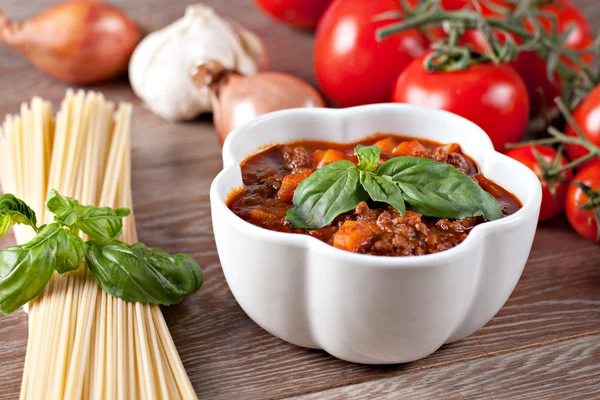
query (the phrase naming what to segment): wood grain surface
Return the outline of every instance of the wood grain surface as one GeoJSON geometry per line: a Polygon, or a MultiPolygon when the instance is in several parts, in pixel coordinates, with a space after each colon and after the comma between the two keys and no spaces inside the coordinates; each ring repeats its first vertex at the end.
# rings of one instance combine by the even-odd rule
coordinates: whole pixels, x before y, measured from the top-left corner
{"type": "Polygon", "coordinates": [[[338,399],[372,399],[376,397],[382,399],[396,399],[402,397],[414,399],[427,398],[441,399],[468,398],[537,399],[591,399],[600,397],[600,368],[589,368],[600,363],[600,342],[596,337],[589,336],[557,343],[550,347],[539,347],[506,353],[463,362],[454,363],[441,368],[427,368],[405,375],[403,379],[393,378],[381,379],[296,397],[295,400],[338,399]]]}
{"type": "MultiPolygon", "coordinates": [[[[384,398],[600,398],[600,247],[579,237],[562,216],[539,227],[531,256],[520,281],[511,298],[491,322],[467,339],[444,347],[426,359],[408,364],[376,367],[348,364],[319,351],[294,347],[268,334],[251,321],[238,306],[227,286],[220,267],[212,233],[208,195],[209,184],[221,168],[220,148],[210,119],[204,117],[192,122],[176,124],[164,122],[146,110],[132,93],[125,77],[95,87],[110,99],[131,101],[135,104],[133,143],[133,194],[140,240],[171,252],[185,252],[194,256],[203,267],[206,279],[203,288],[180,305],[163,310],[182,359],[199,397],[205,399],[279,399],[297,396],[307,399],[384,398]]],[[[258,11],[251,0],[212,0],[206,2],[223,14],[234,18],[260,35],[266,43],[273,70],[288,72],[315,84],[312,66],[313,34],[290,29],[273,22],[258,11]]],[[[57,104],[67,87],[39,73],[21,57],[5,47],[0,47],[0,116],[18,110],[20,102],[39,94],[57,104]]],[[[21,311],[0,318],[0,399],[18,398],[27,337],[27,316],[21,311]]],[[[125,9],[148,31],[161,27],[182,15],[188,1],[119,0],[113,2],[125,9]]],[[[55,0],[2,0],[0,8],[13,18],[27,18],[55,0]]],[[[578,0],[596,32],[600,29],[600,2],[596,0],[578,0]]],[[[13,243],[12,236],[0,241],[1,246],[13,243]]]]}

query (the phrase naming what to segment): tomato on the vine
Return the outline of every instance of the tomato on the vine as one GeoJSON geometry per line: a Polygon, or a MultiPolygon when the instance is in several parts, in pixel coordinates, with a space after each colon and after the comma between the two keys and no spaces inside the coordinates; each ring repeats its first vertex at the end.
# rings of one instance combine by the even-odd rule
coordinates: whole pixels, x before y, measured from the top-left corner
{"type": "MultiPolygon", "coordinates": [[[[586,138],[593,144],[600,148],[600,85],[591,91],[578,107],[573,111],[573,118],[575,122],[579,127],[586,138]]],[[[569,144],[565,147],[570,159],[574,160],[588,154],[589,150],[582,146],[574,144],[569,144]]],[[[577,133],[573,127],[567,124],[566,131],[567,135],[577,138],[577,133]]],[[[582,166],[589,165],[589,162],[582,164],[582,166]]]]}
{"type": "Polygon", "coordinates": [[[562,167],[568,164],[566,157],[562,156],[552,147],[536,145],[519,147],[508,151],[506,155],[522,163],[534,172],[540,180],[542,187],[542,203],[539,218],[540,222],[551,219],[558,215],[564,208],[567,192],[572,176],[572,170],[567,170],[561,174],[563,180],[555,178],[549,180],[544,177],[544,169],[550,167],[562,167]],[[542,165],[536,156],[536,152],[543,161],[542,165]]]}
{"type": "MultiPolygon", "coordinates": [[[[519,54],[517,59],[511,63],[523,79],[527,87],[531,102],[531,109],[534,114],[539,114],[545,110],[555,109],[554,98],[560,95],[560,87],[561,83],[558,74],[554,74],[552,81],[547,78],[547,63],[535,51],[524,51],[519,54]]],[[[552,30],[552,21],[556,21],[556,27],[559,35],[572,29],[563,46],[573,50],[582,50],[590,47],[593,42],[590,26],[582,12],[569,0],[556,0],[553,2],[545,3],[539,6],[540,15],[537,19],[541,28],[550,34],[552,30]]],[[[478,31],[467,31],[464,36],[463,40],[477,51],[483,51],[485,39],[478,31]]],[[[481,8],[481,12],[484,17],[501,18],[497,10],[490,6],[481,8]]],[[[452,2],[455,8],[472,7],[474,0],[443,0],[452,2]],[[457,7],[459,3],[463,3],[461,7],[457,7]]],[[[494,4],[504,7],[515,7],[505,0],[493,0],[494,4]]],[[[593,60],[593,56],[587,55],[581,58],[590,65],[593,60]]],[[[530,32],[534,31],[533,25],[525,19],[525,25],[530,32]]],[[[516,42],[519,43],[518,37],[512,35],[516,42]]],[[[497,37],[502,40],[502,35],[498,33],[497,37]]],[[[568,60],[563,60],[569,64],[568,60]]]]}
{"type": "Polygon", "coordinates": [[[488,0],[484,1],[474,0],[441,0],[440,4],[442,8],[447,10],[454,11],[462,9],[469,6],[475,7],[474,1],[477,1],[478,10],[479,9],[483,11],[483,13],[490,14],[496,9],[501,8],[499,7],[506,8],[512,7],[515,3],[511,3],[511,0],[488,0]]]}
{"type": "MultiPolygon", "coordinates": [[[[571,30],[563,45],[567,48],[573,50],[583,50],[590,47],[593,43],[592,31],[587,20],[579,8],[569,0],[557,0],[541,5],[539,10],[542,14],[537,18],[540,25],[547,33],[551,33],[553,21],[556,21],[557,34],[563,34],[571,30]]],[[[513,65],[523,78],[527,85],[532,101],[534,113],[539,113],[546,109],[555,109],[554,98],[560,95],[561,82],[557,73],[551,82],[547,77],[547,63],[536,53],[531,51],[521,53],[513,65]]],[[[581,56],[583,61],[591,65],[593,61],[592,55],[581,56]]],[[[533,25],[525,21],[530,31],[534,31],[533,25]]],[[[575,68],[569,60],[564,59],[565,62],[575,68]]]]}
{"type": "MultiPolygon", "coordinates": [[[[570,0],[556,0],[541,5],[539,9],[542,14],[537,18],[541,26],[546,32],[551,33],[553,21],[556,21],[558,35],[571,30],[564,44],[567,48],[580,50],[586,48],[589,43],[587,39],[592,38],[592,31],[588,22],[581,10],[570,0]]],[[[533,26],[529,28],[533,31],[533,26]]]]}
{"type": "Polygon", "coordinates": [[[309,29],[314,30],[323,14],[326,10],[332,0],[255,0],[258,6],[266,13],[275,19],[297,28],[309,29]]]}
{"type": "Polygon", "coordinates": [[[600,160],[594,160],[594,162],[588,165],[575,176],[572,184],[569,188],[566,201],[566,213],[569,221],[573,228],[581,235],[593,241],[600,243],[600,160]]]}
{"type": "Polygon", "coordinates": [[[317,29],[315,41],[314,60],[316,76],[322,91],[336,104],[343,107],[390,101],[394,84],[400,72],[416,57],[426,52],[429,42],[418,29],[411,29],[389,37],[381,41],[376,40],[376,30],[398,19],[374,20],[376,16],[391,11],[401,12],[402,8],[397,0],[379,0],[357,1],[335,0],[322,17],[317,29]]]}
{"type": "Polygon", "coordinates": [[[450,111],[466,118],[480,126],[488,134],[497,151],[504,151],[506,143],[519,142],[525,133],[529,114],[529,101],[525,84],[513,68],[507,64],[496,65],[488,63],[470,65],[466,70],[450,72],[428,72],[424,66],[424,58],[420,57],[414,61],[399,75],[391,101],[418,105],[450,111]]]}

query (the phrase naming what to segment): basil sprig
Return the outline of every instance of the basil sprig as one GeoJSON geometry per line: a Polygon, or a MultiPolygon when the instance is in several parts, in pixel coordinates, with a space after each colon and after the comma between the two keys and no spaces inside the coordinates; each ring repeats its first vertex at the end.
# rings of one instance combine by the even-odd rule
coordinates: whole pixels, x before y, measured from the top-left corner
{"type": "Polygon", "coordinates": [[[428,217],[459,219],[475,216],[482,216],[487,220],[495,220],[504,216],[496,199],[483,189],[468,176],[450,165],[425,158],[403,156],[393,158],[379,165],[380,157],[380,149],[376,146],[359,146],[354,149],[359,161],[357,165],[349,161],[340,161],[331,163],[319,169],[298,185],[293,198],[293,207],[286,213],[286,218],[293,228],[319,229],[327,225],[339,215],[353,209],[362,201],[372,200],[389,204],[403,216],[407,204],[414,210],[428,217]]]}
{"type": "Polygon", "coordinates": [[[55,270],[60,274],[79,269],[85,257],[91,272],[102,288],[110,294],[128,301],[167,305],[179,303],[186,296],[198,290],[202,284],[202,271],[193,258],[184,254],[171,255],[160,249],[147,248],[142,242],[130,245],[115,240],[122,232],[122,218],[130,214],[130,210],[125,208],[112,209],[107,207],[83,206],[76,200],[51,190],[46,203],[47,209],[54,214],[55,222],[37,228],[35,213],[21,200],[10,194],[0,195],[0,236],[6,233],[10,227],[17,223],[29,225],[37,232],[37,236],[24,245],[9,247],[0,252],[0,313],[10,314],[39,294],[48,283],[55,270]],[[92,239],[85,243],[76,233],[81,230],[92,239]]]}
{"type": "Polygon", "coordinates": [[[112,209],[108,207],[84,206],[80,205],[77,200],[58,194],[55,190],[50,190],[46,204],[47,209],[55,215],[54,220],[64,225],[69,226],[82,231],[89,236],[98,240],[110,241],[115,239],[122,233],[122,219],[130,214],[130,210],[126,208],[122,208],[112,209]]]}

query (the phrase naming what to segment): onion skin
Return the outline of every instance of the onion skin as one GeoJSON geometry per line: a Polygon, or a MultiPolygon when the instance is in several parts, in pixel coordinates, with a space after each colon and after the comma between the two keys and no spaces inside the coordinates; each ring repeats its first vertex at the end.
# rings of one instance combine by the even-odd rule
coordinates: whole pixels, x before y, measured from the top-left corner
{"type": "Polygon", "coordinates": [[[312,86],[301,80],[288,74],[277,72],[262,72],[255,75],[247,76],[223,68],[219,63],[209,62],[199,68],[193,79],[194,83],[199,89],[208,86],[212,93],[213,119],[221,145],[231,131],[258,116],[271,112],[285,109],[313,107],[324,107],[325,103],[322,97],[312,86]]]}
{"type": "Polygon", "coordinates": [[[219,93],[218,97],[213,97],[219,104],[213,103],[213,117],[221,145],[223,144],[228,134],[234,129],[258,116],[271,112],[286,109],[312,107],[324,107],[325,103],[320,95],[315,89],[305,82],[288,74],[275,72],[265,72],[251,76],[233,75],[219,93]]]}
{"type": "Polygon", "coordinates": [[[20,53],[39,69],[49,75],[61,81],[78,84],[89,84],[105,80],[118,75],[127,69],[130,56],[141,37],[140,31],[134,21],[121,10],[109,4],[98,1],[76,0],[57,4],[21,23],[14,22],[0,11],[0,41],[20,53]]]}

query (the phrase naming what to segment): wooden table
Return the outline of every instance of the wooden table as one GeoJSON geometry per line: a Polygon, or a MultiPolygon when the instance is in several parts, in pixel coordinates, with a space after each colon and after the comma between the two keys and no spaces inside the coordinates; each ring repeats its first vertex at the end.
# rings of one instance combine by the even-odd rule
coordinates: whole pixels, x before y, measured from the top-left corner
{"type": "MultiPolygon", "coordinates": [[[[203,267],[206,281],[202,289],[178,306],[163,309],[181,357],[199,397],[207,399],[356,398],[424,398],[561,398],[568,396],[583,398],[600,398],[600,247],[580,237],[570,229],[564,217],[540,225],[531,256],[520,281],[510,299],[492,321],[469,338],[443,348],[428,358],[409,364],[377,367],[356,365],[340,361],[323,352],[295,347],[268,334],[251,321],[237,304],[229,290],[220,267],[212,233],[208,197],[209,184],[221,168],[220,148],[210,120],[205,118],[189,123],[175,124],[164,122],[146,110],[131,92],[126,79],[95,87],[104,92],[109,99],[135,102],[133,168],[133,192],[140,240],[171,252],[184,252],[193,255],[203,267]]],[[[276,24],[258,12],[250,0],[212,0],[207,2],[223,14],[233,17],[265,39],[273,69],[294,74],[314,84],[315,80],[311,65],[312,35],[276,24]]],[[[40,95],[58,104],[67,86],[46,77],[8,49],[0,47],[0,115],[17,111],[21,101],[40,95]]],[[[18,397],[27,339],[27,316],[21,311],[0,318],[0,398],[10,399],[18,397]]],[[[120,4],[147,30],[154,30],[181,16],[188,1],[120,0],[114,2],[120,4]]],[[[55,0],[32,1],[2,0],[2,7],[11,17],[22,18],[32,15],[55,0]]],[[[579,0],[596,31],[600,28],[600,1],[579,0]]],[[[14,241],[10,236],[2,245],[14,241]]]]}

